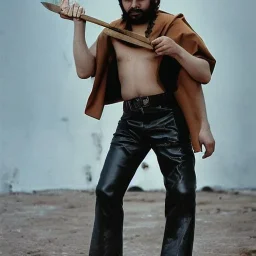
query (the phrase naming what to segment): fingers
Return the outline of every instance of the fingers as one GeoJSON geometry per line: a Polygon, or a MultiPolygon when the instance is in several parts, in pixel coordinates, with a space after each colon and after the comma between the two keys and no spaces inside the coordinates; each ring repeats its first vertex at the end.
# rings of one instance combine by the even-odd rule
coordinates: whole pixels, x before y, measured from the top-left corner
{"type": "Polygon", "coordinates": [[[170,55],[171,52],[172,54],[172,44],[170,44],[169,39],[165,38],[167,37],[161,36],[163,37],[159,37],[151,42],[151,46],[152,45],[154,49],[156,54],[159,55],[170,55]]]}
{"type": "Polygon", "coordinates": [[[73,17],[73,15],[74,5],[72,5],[69,9],[67,14],[69,17],[73,17]]]}
{"type": "Polygon", "coordinates": [[[164,46],[165,45],[164,42],[160,42],[159,44],[154,45],[154,49],[156,50],[164,46]]]}
{"type": "Polygon", "coordinates": [[[202,158],[205,159],[211,156],[215,150],[215,142],[213,141],[208,143],[207,143],[204,145],[206,150],[202,158]]]}
{"type": "Polygon", "coordinates": [[[60,6],[62,7],[69,6],[69,0],[62,0],[60,6]]]}
{"type": "Polygon", "coordinates": [[[206,151],[203,156],[202,159],[205,159],[211,156],[213,152],[211,152],[207,150],[206,151]]]}
{"type": "Polygon", "coordinates": [[[68,15],[70,8],[69,6],[62,6],[61,9],[61,14],[68,16],[68,15]]]}
{"type": "Polygon", "coordinates": [[[72,5],[66,5],[69,4],[69,0],[63,0],[61,6],[61,17],[65,18],[63,16],[63,15],[67,17],[72,20],[74,18],[79,19],[81,15],[85,13],[85,12],[84,8],[80,6],[76,3],[75,3],[72,5]]]}
{"type": "Polygon", "coordinates": [[[76,2],[74,5],[73,3],[73,17],[77,17],[78,12],[79,8],[79,6],[76,2]]]}
{"type": "Polygon", "coordinates": [[[164,54],[168,48],[165,46],[163,46],[155,50],[155,53],[159,55],[164,54]]]}
{"type": "Polygon", "coordinates": [[[156,54],[161,55],[164,50],[166,50],[165,44],[164,43],[162,39],[160,38],[156,38],[158,39],[153,40],[151,43],[154,49],[156,54]]]}
{"type": "Polygon", "coordinates": [[[162,38],[160,37],[156,39],[151,42],[152,46],[155,46],[162,42],[162,38]]]}
{"type": "Polygon", "coordinates": [[[83,7],[79,7],[77,14],[77,16],[75,17],[80,18],[81,15],[85,13],[85,12],[83,7]]]}

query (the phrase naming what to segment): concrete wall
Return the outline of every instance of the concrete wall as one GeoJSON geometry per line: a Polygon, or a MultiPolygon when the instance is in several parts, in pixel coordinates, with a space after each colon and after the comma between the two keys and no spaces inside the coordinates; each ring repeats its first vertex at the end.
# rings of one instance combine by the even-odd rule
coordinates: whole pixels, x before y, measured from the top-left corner
{"type": "MultiPolygon", "coordinates": [[[[76,75],[72,52],[73,24],[46,10],[39,1],[19,0],[10,0],[2,3],[0,10],[0,160],[0,192],[19,191],[66,188],[75,189],[92,189],[96,186],[103,163],[108,150],[110,141],[122,111],[120,103],[105,108],[102,119],[98,121],[83,114],[85,104],[92,87],[92,80],[81,80],[76,75]]],[[[256,18],[254,14],[256,4],[254,0],[243,1],[239,0],[214,1],[196,0],[162,0],[162,9],[174,13],[182,12],[193,27],[202,37],[217,60],[217,66],[211,83],[204,88],[210,122],[217,142],[216,153],[210,159],[201,160],[202,154],[197,154],[197,168],[198,188],[207,185],[218,185],[227,188],[234,187],[238,188],[255,186],[255,175],[254,160],[255,156],[254,133],[256,126],[254,97],[256,92],[254,75],[255,63],[255,30],[256,18]]],[[[151,151],[144,161],[150,166],[146,171],[140,167],[131,183],[146,189],[163,189],[162,179],[155,156],[151,151]]],[[[120,10],[116,0],[104,0],[84,1],[79,1],[85,6],[88,14],[109,22],[120,16],[120,10]]],[[[93,43],[102,28],[88,23],[86,35],[89,44],[93,43]]]]}

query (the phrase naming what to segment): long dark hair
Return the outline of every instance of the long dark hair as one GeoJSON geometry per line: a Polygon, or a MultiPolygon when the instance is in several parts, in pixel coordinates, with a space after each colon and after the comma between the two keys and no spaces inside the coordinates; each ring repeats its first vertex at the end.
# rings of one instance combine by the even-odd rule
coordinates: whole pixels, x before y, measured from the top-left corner
{"type": "MultiPolygon", "coordinates": [[[[157,13],[159,9],[160,1],[162,0],[150,0],[149,20],[148,26],[146,31],[145,32],[145,36],[148,38],[152,31],[155,21],[157,17],[157,13]]],[[[125,29],[130,30],[132,30],[132,27],[130,23],[128,22],[127,21],[127,15],[122,4],[122,0],[118,0],[119,2],[119,4],[123,13],[122,15],[122,19],[125,23],[126,21],[126,25],[125,29]]]]}

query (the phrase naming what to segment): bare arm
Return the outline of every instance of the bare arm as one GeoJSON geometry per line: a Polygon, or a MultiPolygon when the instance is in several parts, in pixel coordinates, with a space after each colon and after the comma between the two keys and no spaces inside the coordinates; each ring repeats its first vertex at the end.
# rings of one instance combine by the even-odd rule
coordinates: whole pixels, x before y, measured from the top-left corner
{"type": "Polygon", "coordinates": [[[176,46],[179,48],[178,53],[175,58],[182,66],[191,76],[194,79],[204,84],[206,84],[210,82],[211,78],[210,66],[208,62],[205,60],[192,55],[180,46],[176,46]]]}
{"type": "Polygon", "coordinates": [[[215,140],[212,134],[210,126],[207,115],[206,107],[203,89],[201,84],[193,79],[187,71],[183,68],[181,68],[178,78],[177,85],[178,83],[178,88],[176,92],[175,91],[176,98],[185,116],[185,119],[190,122],[194,122],[194,120],[198,120],[200,123],[200,128],[198,140],[202,151],[204,145],[205,151],[203,156],[203,160],[204,159],[210,156],[214,153],[215,149],[215,140]],[[193,112],[197,115],[193,117],[190,113],[185,110],[189,108],[193,108],[193,112]],[[193,102],[193,106],[188,102],[193,102]]]}
{"type": "Polygon", "coordinates": [[[198,89],[200,90],[200,94],[198,98],[198,105],[200,110],[201,120],[202,120],[201,124],[201,128],[199,134],[199,141],[202,149],[202,145],[204,145],[205,149],[204,155],[201,157],[204,159],[209,157],[214,153],[215,149],[215,140],[211,131],[210,125],[208,120],[207,115],[205,100],[203,91],[201,85],[198,85],[198,89]]]}
{"type": "Polygon", "coordinates": [[[156,54],[159,55],[167,55],[176,59],[181,65],[189,74],[193,79],[201,83],[206,84],[211,80],[211,75],[209,63],[205,60],[192,55],[183,48],[176,43],[170,38],[165,36],[161,36],[151,42],[155,49],[156,54]]]}
{"type": "Polygon", "coordinates": [[[85,13],[84,8],[75,3],[72,5],[69,4],[69,0],[62,0],[60,7],[61,7],[61,12],[60,16],[65,19],[74,20],[74,29],[73,48],[73,52],[76,68],[77,74],[81,79],[86,79],[94,75],[95,68],[96,46],[96,41],[89,49],[85,39],[85,31],[86,23],[82,20],[80,20],[80,16],[85,13]]]}
{"type": "Polygon", "coordinates": [[[73,51],[76,68],[77,74],[81,79],[86,79],[90,77],[94,74],[95,67],[96,47],[96,41],[89,49],[88,47],[85,38],[85,23],[81,21],[78,21],[74,20],[74,30],[73,51]]]}

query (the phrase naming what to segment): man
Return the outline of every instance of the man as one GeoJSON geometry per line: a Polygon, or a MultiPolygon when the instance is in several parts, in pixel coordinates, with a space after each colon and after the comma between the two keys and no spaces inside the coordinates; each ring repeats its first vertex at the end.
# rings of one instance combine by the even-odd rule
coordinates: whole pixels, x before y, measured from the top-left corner
{"type": "Polygon", "coordinates": [[[118,0],[123,13],[122,19],[115,21],[111,25],[129,30],[149,38],[154,50],[144,48],[110,37],[103,31],[90,49],[87,45],[85,39],[85,23],[79,20],[80,15],[84,13],[84,9],[77,4],[69,6],[68,1],[64,0],[61,6],[62,10],[61,17],[74,20],[75,25],[74,40],[74,57],[78,76],[84,79],[95,76],[93,89],[86,106],[85,113],[99,119],[102,113],[104,105],[122,101],[124,111],[113,137],[101,174],[96,190],[96,203],[95,220],[89,255],[94,256],[119,256],[123,255],[122,245],[123,241],[123,196],[139,165],[151,148],[156,153],[166,189],[165,213],[166,223],[161,253],[162,256],[188,256],[192,255],[194,237],[195,219],[196,177],[194,168],[195,162],[193,148],[195,152],[199,151],[202,144],[207,148],[203,158],[209,157],[214,152],[214,142],[207,119],[201,87],[201,83],[205,84],[209,82],[215,65],[215,61],[200,38],[192,29],[181,14],[176,16],[159,11],[160,0],[118,0]]]}

